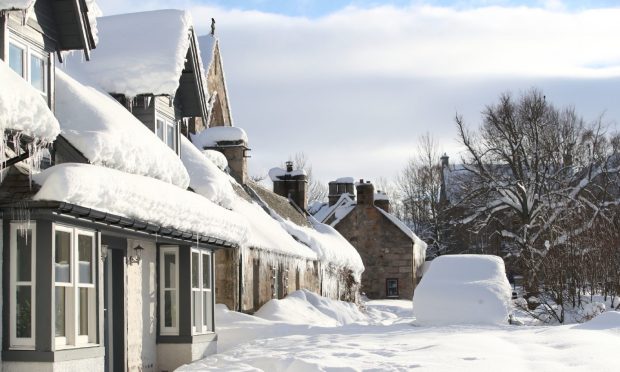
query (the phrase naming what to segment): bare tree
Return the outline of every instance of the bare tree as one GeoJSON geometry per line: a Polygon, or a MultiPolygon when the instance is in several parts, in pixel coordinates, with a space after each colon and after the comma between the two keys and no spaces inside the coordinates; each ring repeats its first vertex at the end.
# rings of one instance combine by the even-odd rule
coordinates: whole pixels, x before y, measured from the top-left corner
{"type": "MultiPolygon", "coordinates": [[[[612,181],[620,169],[617,148],[605,133],[602,117],[588,126],[575,112],[573,108],[557,109],[546,101],[546,97],[538,90],[532,90],[516,99],[509,94],[501,95],[498,103],[487,107],[482,114],[482,126],[476,131],[468,130],[461,116],[455,116],[459,137],[467,152],[463,162],[468,175],[464,187],[467,191],[457,205],[468,212],[461,221],[477,233],[490,226],[501,236],[501,248],[510,255],[516,257],[524,272],[529,292],[537,293],[542,281],[548,289],[553,281],[556,285],[553,301],[563,305],[568,272],[566,260],[557,258],[574,248],[575,237],[582,236],[599,220],[611,222],[611,206],[618,206],[619,196],[612,181]],[[545,259],[553,254],[554,260],[545,259]]],[[[553,314],[559,321],[563,321],[563,314],[553,314]]]]}
{"type": "Polygon", "coordinates": [[[437,143],[430,134],[426,133],[419,138],[416,156],[410,159],[405,167],[398,176],[397,185],[399,204],[399,216],[413,229],[415,233],[429,245],[429,255],[433,256],[443,253],[444,249],[442,242],[442,224],[440,220],[439,199],[441,184],[441,172],[440,157],[437,143]]]}

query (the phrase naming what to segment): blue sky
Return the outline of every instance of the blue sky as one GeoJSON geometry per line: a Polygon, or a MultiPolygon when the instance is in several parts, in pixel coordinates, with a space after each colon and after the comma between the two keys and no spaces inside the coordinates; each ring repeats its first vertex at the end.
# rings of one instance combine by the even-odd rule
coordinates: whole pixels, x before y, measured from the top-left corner
{"type": "MultiPolygon", "coordinates": [[[[323,16],[348,6],[367,8],[385,5],[391,5],[399,7],[426,4],[434,6],[442,6],[460,9],[467,9],[485,6],[514,6],[547,7],[556,1],[532,0],[454,0],[390,0],[386,1],[368,0],[242,0],[211,0],[199,2],[206,5],[214,5],[229,9],[233,8],[247,10],[257,10],[265,12],[294,16],[302,16],[311,18],[323,16]]],[[[560,2],[568,11],[596,8],[616,7],[620,5],[617,0],[564,0],[560,2]]]]}

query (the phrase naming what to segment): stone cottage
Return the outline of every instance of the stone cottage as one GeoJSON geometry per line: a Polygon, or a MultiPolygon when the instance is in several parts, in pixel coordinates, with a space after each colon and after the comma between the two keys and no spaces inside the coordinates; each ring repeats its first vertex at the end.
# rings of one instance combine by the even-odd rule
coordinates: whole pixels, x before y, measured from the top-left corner
{"type": "Polygon", "coordinates": [[[401,221],[391,214],[389,200],[385,194],[380,192],[376,193],[372,182],[361,180],[355,184],[352,178],[345,177],[329,183],[329,203],[317,203],[310,208],[310,212],[320,221],[332,226],[346,238],[359,252],[365,267],[360,290],[370,298],[396,298],[411,299],[422,274],[422,268],[425,260],[426,244],[422,241],[401,221]]]}

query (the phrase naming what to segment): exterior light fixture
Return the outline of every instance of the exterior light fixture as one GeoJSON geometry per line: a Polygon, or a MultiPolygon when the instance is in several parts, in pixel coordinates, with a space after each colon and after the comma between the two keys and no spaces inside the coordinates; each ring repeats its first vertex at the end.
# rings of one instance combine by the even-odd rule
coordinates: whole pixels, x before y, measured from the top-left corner
{"type": "Polygon", "coordinates": [[[144,248],[139,245],[138,244],[135,248],[134,246],[134,255],[128,257],[128,261],[129,265],[136,264],[140,264],[141,260],[141,256],[144,249],[144,248]]]}
{"type": "Polygon", "coordinates": [[[108,255],[108,245],[101,245],[101,253],[100,251],[101,256],[101,260],[103,263],[106,259],[108,255]]]}

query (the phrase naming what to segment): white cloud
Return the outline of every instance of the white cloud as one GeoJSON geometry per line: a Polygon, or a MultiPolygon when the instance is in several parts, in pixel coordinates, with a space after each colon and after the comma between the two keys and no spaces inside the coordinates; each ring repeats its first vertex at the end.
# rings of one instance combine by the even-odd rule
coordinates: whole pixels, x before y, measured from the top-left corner
{"type": "MultiPolygon", "coordinates": [[[[197,30],[208,33],[211,17],[216,17],[236,125],[244,127],[249,134],[253,155],[250,164],[255,173],[261,173],[287,159],[290,154],[304,150],[314,166],[314,173],[325,181],[343,175],[365,178],[392,177],[413,153],[417,136],[429,131],[439,138],[444,150],[454,157],[459,153],[453,121],[456,110],[463,113],[467,121],[475,125],[485,104],[493,103],[500,92],[525,90],[532,86],[543,89],[552,102],[562,105],[572,104],[589,119],[607,109],[607,119],[614,121],[620,117],[620,49],[616,46],[620,31],[620,8],[589,10],[574,12],[565,10],[560,1],[547,1],[544,8],[492,7],[456,9],[418,5],[401,8],[382,6],[369,9],[350,7],[320,18],[291,17],[255,11],[228,10],[185,1],[174,5],[190,7],[197,30]]],[[[138,10],[170,6],[164,2],[146,2],[138,10]]],[[[122,10],[123,4],[117,2],[116,11],[122,10]]]]}

